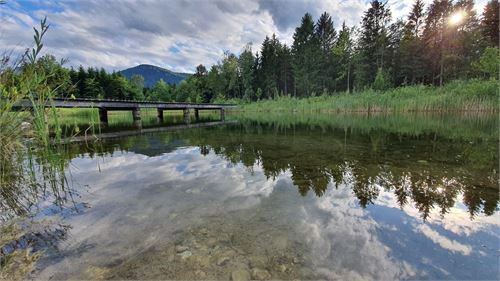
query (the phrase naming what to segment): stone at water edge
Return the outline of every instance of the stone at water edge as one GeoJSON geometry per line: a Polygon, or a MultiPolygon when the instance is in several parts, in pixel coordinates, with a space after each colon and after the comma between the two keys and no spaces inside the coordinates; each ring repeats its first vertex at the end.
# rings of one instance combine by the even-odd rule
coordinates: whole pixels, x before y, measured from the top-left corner
{"type": "Polygon", "coordinates": [[[230,259],[229,257],[222,257],[218,259],[216,263],[218,266],[222,266],[227,263],[230,259]]]}
{"type": "Polygon", "coordinates": [[[257,268],[253,268],[255,269],[252,269],[252,276],[254,279],[261,280],[269,279],[271,277],[270,273],[266,270],[257,268]]]}
{"type": "Polygon", "coordinates": [[[268,259],[264,256],[250,256],[249,259],[251,267],[263,267],[267,266],[268,262],[268,259]]]}
{"type": "Polygon", "coordinates": [[[204,278],[206,277],[206,273],[204,271],[200,270],[196,270],[195,273],[196,277],[200,278],[204,278]]]}
{"type": "Polygon", "coordinates": [[[185,246],[179,245],[175,247],[175,249],[177,253],[181,253],[187,251],[189,248],[185,246]]]}
{"type": "Polygon", "coordinates": [[[192,252],[190,251],[185,251],[180,254],[180,255],[183,260],[188,258],[192,256],[192,252]]]}
{"type": "Polygon", "coordinates": [[[240,269],[238,270],[234,270],[231,274],[231,280],[236,281],[246,281],[250,280],[250,273],[246,270],[240,269]]]}

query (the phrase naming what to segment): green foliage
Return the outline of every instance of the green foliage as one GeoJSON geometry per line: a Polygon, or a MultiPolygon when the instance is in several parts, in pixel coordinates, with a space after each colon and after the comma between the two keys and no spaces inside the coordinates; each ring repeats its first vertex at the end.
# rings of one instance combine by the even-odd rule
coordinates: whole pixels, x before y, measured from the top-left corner
{"type": "Polygon", "coordinates": [[[350,83],[351,77],[351,67],[353,51],[353,42],[352,35],[353,31],[350,27],[349,29],[344,22],[342,25],[342,28],[339,33],[338,39],[335,43],[335,45],[332,50],[332,61],[337,62],[337,66],[334,70],[333,77],[336,77],[334,81],[334,85],[333,89],[336,90],[350,91],[351,87],[350,83]]]}
{"type": "Polygon", "coordinates": [[[364,15],[362,21],[358,45],[360,62],[363,66],[358,69],[356,76],[357,84],[361,87],[369,85],[374,81],[378,68],[383,68],[386,63],[386,57],[388,50],[388,31],[391,15],[390,11],[382,1],[372,0],[369,8],[364,15]]]}
{"type": "Polygon", "coordinates": [[[248,104],[242,104],[238,110],[247,111],[274,111],[278,112],[282,111],[289,112],[296,111],[359,112],[399,112],[422,111],[499,111],[498,103],[499,95],[498,89],[500,85],[497,80],[471,80],[469,81],[453,81],[442,87],[436,87],[419,85],[396,88],[381,92],[376,92],[369,90],[349,94],[345,92],[334,96],[320,96],[303,99],[288,97],[281,97],[275,100],[265,100],[248,104]]]}
{"type": "Polygon", "coordinates": [[[321,70],[318,74],[318,82],[320,86],[319,90],[324,91],[331,91],[334,89],[334,85],[335,79],[331,78],[335,76],[336,68],[337,64],[333,63],[332,50],[334,49],[337,38],[337,34],[331,17],[328,13],[324,12],[320,17],[317,22],[315,28],[315,34],[319,42],[320,52],[319,56],[321,61],[319,61],[321,70]]]}
{"type": "Polygon", "coordinates": [[[173,88],[162,79],[160,79],[153,87],[149,92],[147,98],[148,100],[153,101],[162,101],[169,102],[173,100],[173,88]]]}
{"type": "Polygon", "coordinates": [[[499,27],[500,23],[499,21],[500,7],[499,0],[489,0],[485,7],[483,15],[481,21],[481,30],[485,38],[490,46],[494,46],[499,47],[499,27]]]}
{"type": "Polygon", "coordinates": [[[388,89],[390,85],[390,84],[386,76],[386,75],[382,69],[383,68],[379,68],[376,75],[373,85],[373,89],[377,91],[384,91],[388,89]]]}
{"type": "MultiPolygon", "coordinates": [[[[61,129],[55,108],[50,107],[52,99],[60,94],[63,89],[69,89],[67,73],[61,65],[51,56],[38,57],[43,48],[42,40],[49,27],[45,19],[41,21],[39,29],[34,28],[34,47],[22,58],[20,72],[14,73],[14,66],[7,65],[9,59],[5,58],[0,67],[0,202],[0,248],[22,236],[26,227],[19,227],[13,223],[13,219],[26,216],[33,216],[34,207],[42,199],[47,202],[53,200],[56,205],[60,206],[73,195],[66,185],[66,168],[68,163],[64,156],[65,150],[62,146],[61,139],[61,129]],[[32,106],[29,111],[12,111],[13,107],[20,101],[30,102],[32,106]],[[49,120],[52,120],[53,127],[49,128],[49,120]],[[55,137],[50,139],[51,134],[55,137]]],[[[27,250],[16,246],[12,252],[5,252],[0,254],[0,279],[22,279],[30,271],[39,254],[32,253],[28,246],[27,250]]]]}
{"type": "Polygon", "coordinates": [[[292,55],[293,53],[292,61],[295,86],[295,96],[302,96],[304,97],[309,96],[318,89],[317,79],[320,71],[319,65],[320,43],[314,31],[314,22],[310,14],[306,13],[302,19],[300,26],[295,29],[294,40],[292,47],[292,55]]]}
{"type": "Polygon", "coordinates": [[[243,51],[240,56],[238,62],[241,73],[241,78],[242,86],[244,94],[244,99],[249,100],[254,99],[253,92],[253,84],[255,77],[255,58],[252,52],[251,46],[252,45],[248,44],[243,51]]]}
{"type": "Polygon", "coordinates": [[[478,69],[489,77],[493,78],[498,79],[499,75],[499,60],[500,58],[499,49],[495,47],[488,47],[481,56],[478,63],[477,62],[476,66],[478,69]]]}

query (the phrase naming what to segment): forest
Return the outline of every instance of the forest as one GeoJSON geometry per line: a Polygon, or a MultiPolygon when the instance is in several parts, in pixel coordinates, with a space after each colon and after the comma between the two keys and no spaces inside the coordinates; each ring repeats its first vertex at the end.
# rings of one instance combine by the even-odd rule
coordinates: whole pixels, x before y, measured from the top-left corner
{"type": "Polygon", "coordinates": [[[244,46],[239,55],[226,51],[218,62],[208,69],[203,65],[198,65],[194,74],[177,85],[171,85],[161,80],[148,89],[144,84],[144,77],[136,75],[129,80],[118,72],[108,73],[103,69],[80,67],[76,70],[64,67],[64,61],[58,61],[52,55],[45,55],[36,63],[41,67],[55,73],[48,81],[60,96],[68,97],[190,102],[221,102],[232,100],[247,102],[284,97],[294,97],[299,98],[367,91],[379,92],[412,85],[424,85],[441,86],[451,81],[477,79],[497,79],[499,64],[499,0],[489,0],[480,16],[476,13],[473,0],[434,0],[427,8],[422,0],[416,0],[405,19],[393,19],[386,2],[374,0],[365,12],[359,25],[350,27],[343,23],[337,31],[331,16],[326,11],[315,21],[309,12],[304,15],[294,33],[291,47],[281,42],[275,34],[266,37],[258,50],[254,50],[251,42],[244,46]]]}

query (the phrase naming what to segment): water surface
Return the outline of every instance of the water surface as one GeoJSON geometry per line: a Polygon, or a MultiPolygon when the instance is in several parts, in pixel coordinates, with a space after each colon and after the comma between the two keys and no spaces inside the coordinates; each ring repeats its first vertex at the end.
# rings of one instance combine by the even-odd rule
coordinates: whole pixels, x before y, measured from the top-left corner
{"type": "Polygon", "coordinates": [[[79,196],[73,199],[78,212],[47,212],[71,227],[67,236],[41,260],[33,277],[43,279],[233,279],[249,277],[259,279],[314,279],[323,278],[348,280],[437,279],[499,279],[500,239],[498,168],[498,117],[468,115],[440,116],[284,115],[276,116],[263,114],[258,116],[237,116],[231,123],[113,137],[90,143],[73,143],[68,146],[71,181],[79,196]]]}

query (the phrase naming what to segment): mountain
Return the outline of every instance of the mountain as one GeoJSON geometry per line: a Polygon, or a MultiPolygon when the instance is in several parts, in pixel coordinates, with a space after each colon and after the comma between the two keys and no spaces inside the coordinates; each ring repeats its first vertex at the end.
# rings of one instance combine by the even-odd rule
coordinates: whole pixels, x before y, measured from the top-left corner
{"type": "Polygon", "coordinates": [[[145,87],[152,87],[155,83],[161,79],[170,84],[177,84],[188,77],[192,74],[174,72],[157,66],[142,64],[137,66],[120,71],[120,73],[129,79],[134,75],[140,75],[144,77],[145,87]]]}

